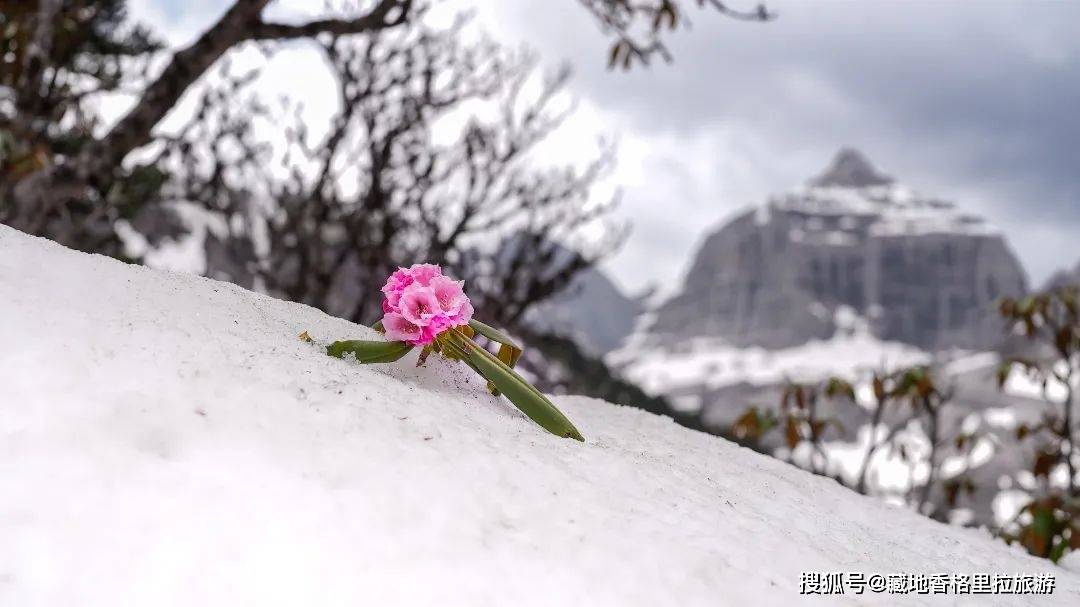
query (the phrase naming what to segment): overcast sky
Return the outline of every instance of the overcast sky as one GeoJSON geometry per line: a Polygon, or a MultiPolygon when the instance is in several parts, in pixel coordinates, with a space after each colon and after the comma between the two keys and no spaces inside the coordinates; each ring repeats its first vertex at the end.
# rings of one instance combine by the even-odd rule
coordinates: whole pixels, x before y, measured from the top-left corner
{"type": "MultiPolygon", "coordinates": [[[[692,27],[669,38],[676,62],[626,73],[606,71],[606,50],[610,44],[575,0],[449,0],[448,5],[477,5],[479,24],[498,39],[535,48],[548,66],[568,60],[576,70],[570,90],[580,105],[576,117],[550,148],[561,158],[585,155],[598,135],[616,135],[619,141],[620,165],[612,179],[625,193],[619,214],[633,223],[633,233],[622,251],[605,265],[609,272],[628,291],[656,282],[668,290],[677,285],[697,243],[732,213],[817,174],[841,145],[861,148],[881,169],[923,193],[954,200],[1002,228],[1036,285],[1054,271],[1080,258],[1080,2],[879,1],[767,1],[780,18],[767,24],[736,22],[703,10],[691,11],[692,27]]],[[[183,43],[211,22],[226,3],[203,0],[132,0],[135,15],[154,24],[176,43],[183,43]]],[[[291,69],[289,79],[304,78],[305,69],[291,69]]],[[[289,82],[289,90],[306,90],[304,82],[289,82]]]]}

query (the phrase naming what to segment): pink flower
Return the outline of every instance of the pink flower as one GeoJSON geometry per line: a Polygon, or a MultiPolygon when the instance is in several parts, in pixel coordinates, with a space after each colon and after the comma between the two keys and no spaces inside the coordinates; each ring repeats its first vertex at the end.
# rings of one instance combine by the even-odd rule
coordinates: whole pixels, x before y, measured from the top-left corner
{"type": "Polygon", "coordinates": [[[466,299],[457,315],[450,319],[454,322],[454,326],[458,326],[467,325],[472,318],[474,311],[474,309],[470,301],[466,299]]]}
{"type": "Polygon", "coordinates": [[[441,267],[433,264],[415,264],[409,268],[413,281],[427,287],[433,278],[443,276],[441,267]]]}
{"type": "Polygon", "coordinates": [[[430,282],[429,287],[434,294],[440,307],[441,311],[451,317],[457,316],[469,301],[463,290],[464,281],[456,281],[444,276],[439,276],[434,278],[430,282]]]}
{"type": "Polygon", "coordinates": [[[432,342],[441,333],[452,326],[450,319],[445,314],[439,314],[432,318],[430,323],[422,329],[422,334],[420,340],[412,345],[426,345],[432,342]]]}
{"type": "Polygon", "coordinates": [[[401,296],[405,288],[414,282],[414,278],[410,269],[399,267],[387,280],[387,282],[381,290],[384,294],[386,298],[384,305],[384,312],[388,312],[387,307],[392,309],[397,307],[401,296]]]}
{"type": "Polygon", "coordinates": [[[434,293],[430,288],[414,283],[405,289],[400,299],[399,306],[401,315],[411,322],[419,326],[427,326],[433,317],[442,312],[439,301],[434,293]]]}
{"type": "Polygon", "coordinates": [[[402,341],[417,345],[417,342],[424,339],[424,328],[412,323],[400,314],[395,312],[391,312],[384,315],[382,322],[385,332],[385,336],[392,341],[402,341]]]}
{"type": "Polygon", "coordinates": [[[408,268],[399,268],[388,279],[382,290],[385,296],[382,306],[384,314],[383,324],[388,339],[407,342],[415,346],[429,345],[440,334],[450,328],[468,324],[474,310],[463,290],[463,281],[455,281],[443,275],[440,267],[432,264],[416,264],[408,268]]]}

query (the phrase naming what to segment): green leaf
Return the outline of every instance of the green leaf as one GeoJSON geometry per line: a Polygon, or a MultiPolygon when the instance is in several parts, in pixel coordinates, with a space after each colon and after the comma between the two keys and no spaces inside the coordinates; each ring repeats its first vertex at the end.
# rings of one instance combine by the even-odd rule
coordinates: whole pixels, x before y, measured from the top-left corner
{"type": "MultiPolygon", "coordinates": [[[[500,344],[497,358],[510,368],[513,369],[523,353],[523,349],[519,346],[508,336],[504,333],[488,325],[477,320],[470,320],[469,327],[476,333],[483,335],[488,339],[492,341],[500,344]]],[[[499,396],[500,392],[493,382],[488,381],[488,390],[495,396],[499,396]]]]}
{"type": "Polygon", "coordinates": [[[468,354],[468,359],[477,370],[512,402],[520,410],[539,425],[558,436],[584,441],[583,436],[563,413],[540,392],[492,354],[465,336],[454,333],[454,342],[468,354]]]}
{"type": "Polygon", "coordinates": [[[335,341],[327,347],[327,355],[342,358],[349,353],[353,353],[359,363],[382,363],[393,362],[400,359],[413,349],[414,347],[404,342],[373,341],[359,340],[335,341]]]}
{"type": "MultiPolygon", "coordinates": [[[[497,356],[500,361],[507,366],[512,369],[514,368],[523,351],[515,346],[501,343],[497,356]]],[[[495,385],[489,381],[488,388],[493,395],[498,396],[500,393],[495,385]]]]}
{"type": "Polygon", "coordinates": [[[519,351],[523,350],[511,338],[504,333],[486,324],[474,319],[469,321],[469,326],[477,333],[495,342],[509,346],[519,351]]]}

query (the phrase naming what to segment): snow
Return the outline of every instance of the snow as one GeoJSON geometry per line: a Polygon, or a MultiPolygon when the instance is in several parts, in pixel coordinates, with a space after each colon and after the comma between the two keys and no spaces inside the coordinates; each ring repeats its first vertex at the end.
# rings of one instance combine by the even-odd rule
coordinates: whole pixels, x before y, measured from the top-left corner
{"type": "MultiPolygon", "coordinates": [[[[703,337],[686,341],[675,347],[659,347],[649,342],[647,333],[641,332],[632,336],[625,347],[608,355],[607,360],[627,378],[637,383],[647,392],[654,395],[670,393],[704,384],[713,389],[743,382],[761,386],[781,383],[789,379],[793,381],[817,381],[824,377],[839,376],[854,380],[863,372],[886,368],[930,363],[931,356],[918,348],[898,342],[884,341],[873,335],[866,320],[849,307],[840,305],[833,315],[838,328],[835,335],[826,340],[811,340],[801,345],[775,350],[758,347],[738,347],[716,338],[703,337]]],[[[822,314],[828,314],[827,310],[822,305],[822,314]]]]}
{"type": "Polygon", "coordinates": [[[1063,557],[1059,563],[1063,568],[1073,572],[1080,573],[1080,551],[1072,551],[1063,557]]]}
{"type": "Polygon", "coordinates": [[[1000,232],[979,217],[960,211],[952,203],[926,197],[902,185],[891,184],[860,187],[803,185],[768,200],[770,209],[804,213],[819,218],[832,216],[839,217],[850,225],[856,225],[855,218],[872,218],[871,233],[882,236],[949,234],[992,235],[1000,232]]]}
{"type": "MultiPolygon", "coordinates": [[[[370,331],[308,307],[267,298],[221,282],[138,267],[75,252],[0,226],[0,483],[0,605],[565,605],[789,605],[797,598],[802,571],[859,571],[869,573],[1053,573],[1058,589],[1039,604],[1075,605],[1080,576],[1019,552],[977,530],[949,527],[852,493],[831,482],[714,437],[682,429],[666,418],[577,396],[555,399],[587,437],[584,444],[547,435],[506,403],[489,395],[472,375],[439,359],[418,370],[409,360],[373,368],[331,358],[296,337],[303,329],[320,339],[374,336],[370,331]]],[[[953,600],[909,594],[895,602],[917,606],[953,600]]],[[[1024,597],[967,597],[981,604],[1025,604],[1024,597]]],[[[861,605],[866,599],[848,595],[835,602],[861,605]]]]}

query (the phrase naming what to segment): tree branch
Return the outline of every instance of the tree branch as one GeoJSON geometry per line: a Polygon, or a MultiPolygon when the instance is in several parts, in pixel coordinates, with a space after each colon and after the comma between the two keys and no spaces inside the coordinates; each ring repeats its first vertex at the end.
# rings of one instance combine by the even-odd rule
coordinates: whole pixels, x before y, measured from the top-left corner
{"type": "Polygon", "coordinates": [[[753,10],[744,10],[734,9],[730,7],[724,2],[717,0],[708,0],[709,4],[717,11],[730,18],[747,21],[768,21],[776,18],[776,14],[769,11],[764,4],[758,4],[753,10]]]}
{"type": "Polygon", "coordinates": [[[319,21],[302,26],[279,26],[262,23],[260,14],[270,0],[236,0],[232,7],[192,45],[174,55],[171,62],[154,82],[149,85],[133,109],[101,140],[87,149],[78,159],[78,169],[89,180],[119,164],[129,152],[149,142],[152,130],[175,105],[184,92],[204,74],[226,51],[243,41],[269,37],[276,30],[281,38],[308,35],[300,32],[332,31],[331,27],[356,28],[363,24],[363,31],[389,27],[406,19],[413,0],[381,0],[366,16],[350,21],[339,20],[319,21]],[[402,11],[390,20],[386,18],[395,7],[402,11]],[[295,32],[294,36],[283,35],[289,31],[295,32]]]}
{"type": "Polygon", "coordinates": [[[249,40],[279,40],[312,37],[325,33],[340,36],[380,30],[402,24],[407,20],[413,0],[383,0],[365,16],[350,20],[336,19],[325,19],[297,25],[258,21],[249,31],[249,40]]]}

